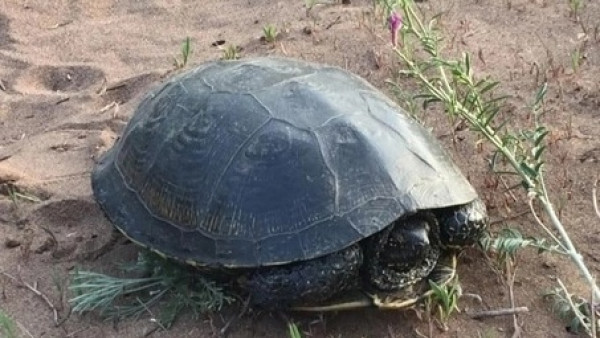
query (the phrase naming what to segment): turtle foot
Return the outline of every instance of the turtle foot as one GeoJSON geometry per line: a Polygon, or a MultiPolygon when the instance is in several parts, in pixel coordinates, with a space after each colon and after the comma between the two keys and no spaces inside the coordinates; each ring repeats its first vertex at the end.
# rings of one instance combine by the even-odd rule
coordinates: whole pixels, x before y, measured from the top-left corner
{"type": "Polygon", "coordinates": [[[397,310],[401,310],[410,308],[433,294],[429,281],[432,281],[439,286],[445,286],[452,282],[456,275],[457,257],[453,254],[448,254],[441,257],[434,269],[427,278],[418,283],[397,291],[391,292],[377,292],[371,294],[359,291],[339,297],[318,305],[310,306],[296,306],[291,308],[292,311],[307,312],[323,312],[353,310],[362,308],[375,307],[380,309],[397,310]]]}

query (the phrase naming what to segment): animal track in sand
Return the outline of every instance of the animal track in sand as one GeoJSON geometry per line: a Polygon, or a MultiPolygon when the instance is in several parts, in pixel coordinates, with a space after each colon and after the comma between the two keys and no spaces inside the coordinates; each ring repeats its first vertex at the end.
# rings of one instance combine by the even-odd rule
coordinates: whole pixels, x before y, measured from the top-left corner
{"type": "MultiPolygon", "coordinates": [[[[45,230],[54,240],[59,248],[53,252],[52,256],[57,259],[76,256],[77,257],[84,257],[95,252],[100,249],[111,241],[112,233],[112,227],[105,217],[103,213],[93,200],[81,199],[63,199],[59,200],[47,201],[31,212],[29,216],[30,223],[34,224],[45,230]]],[[[40,250],[42,253],[48,250],[40,250]]]]}
{"type": "Polygon", "coordinates": [[[158,85],[159,80],[164,76],[158,73],[145,73],[124,79],[113,84],[107,86],[102,95],[103,101],[108,104],[114,102],[121,104],[127,103],[127,102],[141,94],[146,93],[153,84],[158,85]]]}
{"type": "Polygon", "coordinates": [[[85,91],[90,89],[97,90],[105,77],[104,72],[97,68],[85,65],[53,66],[47,65],[31,67],[30,69],[19,82],[18,89],[24,93],[46,92],[59,93],[75,93],[85,91]]]}
{"type": "Polygon", "coordinates": [[[14,43],[15,41],[10,34],[9,29],[9,19],[4,15],[0,14],[0,50],[5,49],[9,49],[9,45],[14,43]]]}

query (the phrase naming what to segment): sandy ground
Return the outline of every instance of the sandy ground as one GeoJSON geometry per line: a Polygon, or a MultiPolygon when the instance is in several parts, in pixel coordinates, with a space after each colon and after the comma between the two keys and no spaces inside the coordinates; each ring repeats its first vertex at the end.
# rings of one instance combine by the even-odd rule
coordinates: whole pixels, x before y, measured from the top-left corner
{"type": "MultiPolygon", "coordinates": [[[[38,287],[56,305],[60,319],[69,315],[68,295],[59,291],[68,285],[68,272],[79,265],[105,272],[114,271],[116,263],[135,258],[137,248],[121,240],[111,241],[111,228],[92,198],[89,175],[98,155],[110,147],[127,122],[140,95],[170,75],[183,38],[190,35],[194,52],[187,67],[222,57],[223,49],[210,45],[219,39],[242,47],[242,58],[257,55],[283,55],[337,65],[363,76],[384,91],[390,90],[385,82],[396,68],[387,31],[368,0],[352,0],[350,4],[315,8],[307,18],[304,1],[225,0],[215,1],[104,0],[90,1],[3,0],[0,4],[0,211],[0,266],[2,270],[38,287]],[[273,23],[283,32],[274,46],[260,42],[263,24],[273,23]],[[11,188],[36,197],[36,201],[19,198],[15,204],[10,197],[11,188]]],[[[528,123],[526,105],[545,73],[550,82],[546,120],[552,132],[549,153],[549,186],[561,211],[561,217],[595,274],[600,269],[599,222],[593,215],[590,186],[600,167],[600,45],[599,41],[600,1],[585,1],[580,24],[570,15],[567,0],[458,0],[424,2],[419,5],[426,13],[446,12],[443,21],[449,52],[458,53],[465,50],[479,56],[473,61],[477,71],[503,81],[502,92],[513,96],[503,114],[519,125],[528,123]],[[572,70],[570,54],[582,43],[584,27],[589,41],[578,73],[572,70]]],[[[56,328],[50,310],[39,296],[5,278],[0,278],[0,307],[17,322],[20,337],[140,337],[156,327],[147,318],[115,324],[90,315],[71,315],[56,328]]],[[[525,252],[520,255],[515,284],[516,304],[529,307],[529,313],[518,316],[526,337],[568,337],[563,324],[552,313],[540,293],[553,286],[552,277],[560,277],[576,291],[585,292],[572,267],[562,259],[525,252]]],[[[418,337],[416,331],[428,333],[427,321],[421,321],[413,312],[386,312],[370,310],[325,315],[292,316],[310,337],[418,337]]],[[[523,202],[517,202],[493,179],[467,131],[458,131],[453,144],[445,119],[429,114],[424,120],[442,140],[485,199],[495,221],[527,211],[523,202]]],[[[466,297],[460,301],[462,311],[509,307],[507,288],[479,253],[471,250],[461,258],[459,271],[464,291],[481,295],[482,305],[466,297]]],[[[476,321],[461,313],[451,319],[447,333],[433,328],[433,337],[511,337],[512,317],[498,317],[476,321]]],[[[275,316],[253,313],[234,324],[230,331],[232,337],[283,337],[286,333],[285,323],[275,316]]],[[[232,314],[206,316],[197,321],[185,316],[169,331],[152,333],[161,337],[210,337],[232,314]]],[[[528,234],[540,233],[528,215],[507,222],[528,234]]]]}

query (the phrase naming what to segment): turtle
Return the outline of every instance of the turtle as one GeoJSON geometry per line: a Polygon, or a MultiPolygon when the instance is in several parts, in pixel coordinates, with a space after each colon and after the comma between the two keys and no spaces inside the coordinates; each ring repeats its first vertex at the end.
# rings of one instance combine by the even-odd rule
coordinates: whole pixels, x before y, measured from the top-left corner
{"type": "Polygon", "coordinates": [[[120,137],[98,160],[91,175],[92,194],[111,223],[130,240],[165,257],[212,276],[224,277],[239,291],[247,295],[255,307],[304,311],[324,311],[371,307],[400,309],[412,305],[432,291],[427,282],[449,283],[455,276],[457,255],[478,241],[488,223],[487,209],[480,196],[432,133],[366,79],[336,66],[284,57],[267,56],[236,60],[210,60],[175,75],[149,91],[139,101],[120,137]]]}

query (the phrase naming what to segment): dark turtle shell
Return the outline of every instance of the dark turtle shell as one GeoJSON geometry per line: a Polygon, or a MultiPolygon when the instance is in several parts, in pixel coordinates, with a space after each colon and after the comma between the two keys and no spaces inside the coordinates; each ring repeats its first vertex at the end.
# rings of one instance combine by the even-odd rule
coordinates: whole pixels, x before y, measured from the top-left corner
{"type": "Polygon", "coordinates": [[[153,91],[142,100],[120,139],[100,160],[92,175],[92,184],[95,197],[115,226],[136,242],[168,256],[193,264],[233,267],[257,267],[310,259],[340,250],[381,230],[399,217],[419,210],[451,206],[470,202],[476,198],[476,192],[430,133],[408,116],[392,101],[364,80],[339,68],[280,58],[256,58],[247,60],[210,62],[174,78],[153,91]]]}

